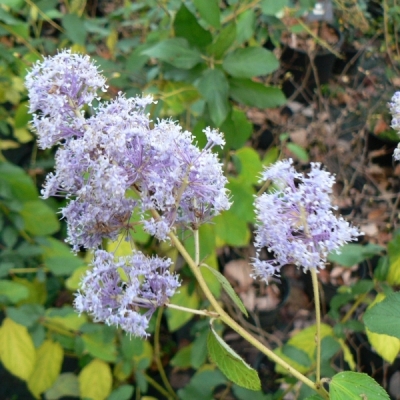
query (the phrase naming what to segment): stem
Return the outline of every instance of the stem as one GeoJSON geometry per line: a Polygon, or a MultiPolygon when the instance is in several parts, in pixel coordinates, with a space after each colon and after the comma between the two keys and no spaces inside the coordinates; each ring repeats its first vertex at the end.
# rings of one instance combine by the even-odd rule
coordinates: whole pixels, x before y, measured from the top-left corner
{"type": "Polygon", "coordinates": [[[316,317],[316,334],[315,338],[317,349],[317,354],[316,377],[316,386],[321,387],[321,378],[320,374],[321,366],[321,319],[320,306],[319,289],[317,273],[315,268],[312,268],[310,272],[311,272],[314,297],[316,317]]]}
{"type": "Polygon", "coordinates": [[[146,374],[144,374],[144,376],[147,382],[149,383],[163,395],[169,400],[178,397],[172,397],[161,385],[148,375],[146,374]]]}
{"type": "Polygon", "coordinates": [[[165,372],[161,359],[161,353],[159,337],[160,337],[160,330],[162,315],[165,307],[160,307],[158,311],[154,336],[154,358],[163,383],[166,389],[163,394],[167,393],[167,397],[170,398],[179,399],[170,384],[165,372]]]}
{"type": "Polygon", "coordinates": [[[194,233],[194,237],[195,255],[195,262],[196,266],[198,266],[200,262],[200,249],[199,234],[199,230],[197,229],[193,231],[194,233]]]}
{"type": "Polygon", "coordinates": [[[329,395],[321,385],[317,385],[308,378],[295,369],[289,364],[278,356],[271,350],[265,346],[237,323],[225,312],[213,295],[207,285],[197,265],[186,250],[175,234],[171,232],[169,235],[170,239],[187,263],[195,276],[203,292],[214,308],[219,315],[221,320],[256,348],[277,364],[281,366],[290,374],[317,392],[325,399],[329,399],[329,395]]]}
{"type": "Polygon", "coordinates": [[[47,272],[49,270],[46,268],[37,267],[33,267],[31,268],[14,268],[9,270],[8,273],[11,274],[17,274],[32,273],[36,272],[40,270],[47,272]]]}
{"type": "Polygon", "coordinates": [[[205,310],[198,310],[185,307],[169,303],[166,303],[165,306],[172,309],[175,309],[194,314],[206,316],[212,318],[218,318],[219,316],[219,314],[211,311],[205,310]]]}
{"type": "Polygon", "coordinates": [[[352,306],[347,312],[343,318],[341,319],[340,323],[344,323],[348,321],[353,313],[365,299],[368,295],[368,293],[364,293],[357,298],[355,302],[352,306]]]}

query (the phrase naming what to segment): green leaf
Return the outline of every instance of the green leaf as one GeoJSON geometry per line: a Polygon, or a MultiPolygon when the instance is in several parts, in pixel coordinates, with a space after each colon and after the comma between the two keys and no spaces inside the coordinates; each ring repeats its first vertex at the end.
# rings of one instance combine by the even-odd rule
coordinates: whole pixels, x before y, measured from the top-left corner
{"type": "Polygon", "coordinates": [[[208,1],[200,0],[192,0],[197,9],[201,17],[208,23],[215,28],[220,28],[220,15],[219,0],[206,0],[208,1]]]}
{"type": "Polygon", "coordinates": [[[3,320],[0,330],[0,360],[8,371],[22,380],[27,381],[31,374],[34,368],[36,353],[32,339],[27,330],[27,328],[14,322],[9,317],[3,320]]]}
{"type": "Polygon", "coordinates": [[[258,153],[253,149],[249,147],[244,147],[235,152],[235,159],[239,160],[239,164],[237,167],[239,174],[239,178],[245,185],[252,184],[257,184],[259,180],[261,172],[263,168],[258,153]]]}
{"type": "Polygon", "coordinates": [[[207,102],[208,109],[211,119],[216,126],[220,126],[224,121],[229,112],[229,104],[228,100],[229,86],[228,82],[223,72],[218,69],[206,69],[203,73],[197,85],[198,89],[207,102]]]}
{"type": "Polygon", "coordinates": [[[261,384],[257,372],[248,365],[234,350],[230,348],[220,336],[216,333],[212,327],[210,327],[207,344],[210,358],[226,376],[229,379],[234,383],[245,388],[256,391],[261,390],[261,384]]]}
{"type": "Polygon", "coordinates": [[[285,344],[282,348],[282,351],[284,355],[297,363],[307,368],[311,368],[312,362],[310,358],[307,353],[303,351],[303,350],[289,344],[285,344]]]}
{"type": "Polygon", "coordinates": [[[229,114],[220,128],[223,133],[224,131],[224,137],[226,141],[225,149],[238,149],[244,146],[246,142],[251,136],[253,129],[253,125],[248,119],[245,113],[238,108],[234,107],[229,114]]]}
{"type": "Polygon", "coordinates": [[[389,242],[388,246],[389,268],[386,279],[389,284],[396,285],[400,283],[400,235],[398,234],[389,242]]]}
{"type": "Polygon", "coordinates": [[[69,247],[60,241],[50,237],[45,238],[40,243],[43,250],[43,258],[45,266],[53,273],[58,276],[71,274],[74,270],[80,267],[84,264],[83,260],[78,257],[73,255],[69,247]]]}
{"type": "Polygon", "coordinates": [[[65,30],[66,35],[72,42],[82,46],[86,45],[85,44],[87,32],[85,28],[84,21],[75,14],[66,14],[62,19],[62,24],[65,30]]]}
{"type": "Polygon", "coordinates": [[[373,244],[369,244],[365,246],[358,244],[354,244],[350,243],[345,245],[340,248],[339,252],[333,252],[329,254],[328,259],[330,262],[334,262],[346,267],[350,267],[374,256],[382,252],[384,249],[384,247],[373,244]]]}
{"type": "Polygon", "coordinates": [[[112,374],[111,369],[109,365],[103,361],[95,359],[83,368],[79,375],[80,393],[80,398],[89,398],[98,400],[102,400],[106,399],[111,392],[112,386],[112,374]]]}
{"type": "MultiPolygon", "coordinates": [[[[220,59],[227,52],[234,42],[236,37],[236,27],[235,22],[231,22],[221,30],[221,31],[216,37],[213,43],[207,47],[207,51],[209,55],[213,56],[217,59],[220,59]]],[[[202,3],[206,4],[203,0],[202,3]]]]}
{"type": "Polygon", "coordinates": [[[134,392],[134,387],[131,385],[126,384],[121,386],[114,390],[113,391],[107,398],[107,400],[131,400],[134,392]]]}
{"type": "MultiPolygon", "coordinates": [[[[197,309],[200,303],[200,299],[196,291],[189,293],[188,285],[184,285],[180,287],[179,292],[175,293],[170,300],[170,303],[173,304],[183,306],[188,308],[197,309]]],[[[181,327],[193,317],[193,314],[187,312],[183,312],[179,310],[168,308],[166,311],[168,325],[170,332],[174,332],[181,327]]]]}
{"type": "Polygon", "coordinates": [[[373,378],[364,373],[348,372],[340,372],[333,377],[329,385],[330,400],[346,400],[375,399],[390,399],[386,392],[373,378]]]}
{"type": "Polygon", "coordinates": [[[184,82],[177,82],[167,81],[163,87],[163,113],[169,117],[178,115],[182,113],[190,107],[190,105],[200,98],[200,95],[197,89],[193,86],[184,82]]]}
{"type": "Polygon", "coordinates": [[[220,283],[225,291],[231,299],[234,302],[244,315],[248,316],[247,310],[246,309],[243,303],[236,293],[227,279],[217,270],[213,268],[212,268],[205,264],[201,264],[201,266],[207,268],[215,277],[220,283]]]}
{"type": "Polygon", "coordinates": [[[186,38],[190,45],[196,46],[201,48],[206,46],[212,42],[212,37],[211,33],[206,30],[199,24],[197,19],[187,8],[183,2],[181,6],[176,14],[174,21],[174,28],[176,37],[181,37],[186,38]]]}
{"type": "Polygon", "coordinates": [[[256,22],[256,18],[255,14],[254,9],[250,9],[238,15],[237,22],[237,31],[236,42],[240,45],[254,36],[256,22]]]}
{"type": "Polygon", "coordinates": [[[267,0],[262,0],[260,4],[261,8],[263,14],[270,16],[275,16],[281,11],[288,5],[288,0],[273,0],[275,1],[267,0]]]}
{"type": "Polygon", "coordinates": [[[251,236],[250,229],[249,231],[248,223],[237,215],[231,210],[228,210],[220,215],[216,216],[213,220],[215,227],[215,231],[218,239],[222,240],[226,244],[234,246],[245,246],[249,243],[251,236]]]}
{"type": "Polygon", "coordinates": [[[290,142],[286,144],[287,149],[295,156],[300,160],[304,162],[308,162],[309,161],[309,157],[307,152],[304,148],[294,143],[290,142]]]}
{"type": "Polygon", "coordinates": [[[52,387],[46,391],[45,396],[46,400],[58,400],[63,397],[79,397],[79,384],[78,379],[76,375],[72,373],[63,373],[59,375],[52,387]]]}
{"type": "Polygon", "coordinates": [[[13,165],[7,162],[0,162],[0,181],[5,181],[10,185],[12,192],[16,199],[20,200],[22,202],[33,200],[37,200],[39,195],[37,190],[32,180],[29,176],[23,169],[13,165]]]}
{"type": "Polygon", "coordinates": [[[230,94],[235,101],[246,105],[261,108],[271,108],[278,107],[286,103],[286,98],[281,89],[269,86],[247,79],[232,78],[230,81],[230,94]]]}
{"type": "Polygon", "coordinates": [[[184,368],[188,368],[192,366],[191,360],[191,356],[193,345],[191,344],[189,345],[184,347],[178,350],[178,351],[170,361],[170,365],[174,367],[184,368]]]}
{"type": "Polygon", "coordinates": [[[230,211],[245,221],[252,223],[255,219],[254,204],[254,199],[255,191],[253,187],[249,185],[245,185],[242,179],[230,177],[229,182],[226,186],[230,192],[232,199],[232,205],[230,211]]]}
{"type": "Polygon", "coordinates": [[[232,385],[232,390],[235,396],[238,400],[272,400],[275,398],[270,394],[266,394],[261,391],[258,392],[252,391],[236,385],[232,385]]]}
{"type": "Polygon", "coordinates": [[[246,48],[239,48],[226,56],[223,62],[223,67],[225,71],[234,77],[239,78],[250,78],[263,75],[266,75],[278,69],[279,65],[279,62],[274,54],[270,51],[261,47],[248,47],[246,48]]]}
{"type": "Polygon", "coordinates": [[[30,113],[29,115],[28,108],[28,103],[26,102],[22,102],[18,107],[15,113],[14,120],[14,128],[16,129],[25,128],[32,117],[30,113]]]}
{"type": "Polygon", "coordinates": [[[37,236],[41,236],[50,235],[56,232],[60,229],[60,224],[58,219],[54,211],[46,204],[41,200],[37,199],[37,200],[25,202],[22,209],[20,213],[24,221],[26,231],[31,234],[37,236]]]}
{"type": "Polygon", "coordinates": [[[108,362],[115,362],[117,355],[116,346],[114,341],[108,341],[101,332],[96,332],[92,333],[86,333],[81,336],[85,345],[85,349],[92,355],[95,357],[108,362]]]}
{"type": "Polygon", "coordinates": [[[204,328],[197,336],[193,342],[191,348],[191,366],[196,370],[206,363],[207,359],[207,346],[208,330],[204,328]]]}
{"type": "Polygon", "coordinates": [[[183,38],[172,38],[159,42],[141,53],[152,57],[157,58],[178,68],[186,69],[190,69],[200,62],[202,61],[201,54],[198,50],[189,48],[188,42],[183,38]]]}
{"type": "Polygon", "coordinates": [[[17,323],[22,325],[28,327],[28,328],[34,325],[44,314],[44,309],[42,305],[36,304],[24,304],[18,308],[12,307],[8,307],[6,310],[7,316],[17,323]]]}
{"type": "Polygon", "coordinates": [[[37,399],[41,393],[42,393],[52,386],[60,373],[62,364],[64,357],[64,351],[60,344],[51,340],[46,340],[37,350],[36,363],[33,371],[28,381],[28,389],[34,394],[37,399]]]}
{"type": "Polygon", "coordinates": [[[370,331],[400,338],[400,292],[396,292],[388,296],[383,300],[367,310],[364,315],[364,322],[366,326],[370,331]]]}
{"type": "Polygon", "coordinates": [[[22,300],[26,299],[29,295],[29,290],[25,286],[13,281],[5,280],[0,280],[0,296],[5,296],[9,302],[13,303],[17,303],[22,300]]]}

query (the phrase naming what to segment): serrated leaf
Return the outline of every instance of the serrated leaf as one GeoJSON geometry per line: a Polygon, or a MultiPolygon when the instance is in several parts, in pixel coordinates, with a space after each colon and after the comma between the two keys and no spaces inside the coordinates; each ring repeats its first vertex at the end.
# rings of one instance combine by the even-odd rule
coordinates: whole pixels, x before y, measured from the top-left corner
{"type": "Polygon", "coordinates": [[[231,285],[227,279],[217,270],[208,266],[207,264],[201,264],[201,266],[207,268],[215,277],[220,283],[225,291],[231,299],[234,302],[244,315],[248,316],[247,310],[246,309],[243,303],[236,293],[231,285]]]}
{"type": "Polygon", "coordinates": [[[215,28],[220,28],[220,15],[219,0],[206,0],[208,1],[200,0],[192,0],[197,9],[201,17],[208,23],[215,28]]]}
{"type": "Polygon", "coordinates": [[[54,384],[50,389],[46,391],[45,396],[46,400],[58,400],[64,397],[79,397],[79,385],[78,378],[75,374],[71,373],[63,373],[58,376],[54,384]]]}
{"type": "Polygon", "coordinates": [[[56,232],[60,229],[60,224],[58,219],[54,211],[41,200],[37,199],[38,200],[25,202],[22,209],[20,213],[24,221],[25,226],[25,230],[29,233],[36,236],[41,236],[50,235],[56,232]]]}
{"type": "Polygon", "coordinates": [[[183,2],[180,7],[175,16],[174,23],[175,36],[184,38],[192,45],[200,47],[204,47],[211,43],[212,39],[212,36],[210,32],[206,30],[198,23],[198,20],[188,9],[183,2]]]}
{"type": "Polygon", "coordinates": [[[37,352],[35,367],[28,381],[28,387],[35,397],[39,397],[39,395],[51,387],[60,373],[64,355],[64,351],[60,344],[47,339],[38,349],[37,352]]]}
{"type": "Polygon", "coordinates": [[[329,387],[330,400],[346,400],[375,399],[385,399],[390,400],[389,396],[383,388],[371,377],[364,373],[348,372],[342,372],[335,375],[330,382],[329,387]]]}
{"type": "Polygon", "coordinates": [[[266,75],[278,69],[279,67],[279,62],[274,54],[270,51],[261,47],[248,47],[237,49],[227,55],[223,61],[223,69],[232,76],[238,78],[250,78],[258,76],[266,75]]]}
{"type": "Polygon", "coordinates": [[[208,111],[213,122],[216,126],[220,126],[223,123],[227,116],[230,108],[228,100],[229,84],[223,72],[218,69],[206,69],[203,73],[197,85],[198,89],[207,102],[208,111]]]}
{"type": "Polygon", "coordinates": [[[367,328],[372,332],[389,335],[400,339],[400,292],[396,292],[388,296],[382,301],[367,310],[364,315],[363,319],[367,328]]]}
{"type": "Polygon", "coordinates": [[[201,54],[198,50],[189,48],[187,40],[183,38],[171,38],[160,42],[142,52],[142,54],[159,59],[168,63],[178,68],[189,69],[193,67],[197,64],[202,61],[201,54]]]}
{"type": "Polygon", "coordinates": [[[90,398],[98,400],[103,400],[107,398],[111,392],[112,384],[112,375],[110,367],[107,363],[98,359],[95,359],[84,367],[80,373],[78,378],[80,387],[80,398],[90,398]]]}
{"type": "Polygon", "coordinates": [[[232,349],[226,344],[220,336],[216,333],[212,327],[210,327],[207,344],[210,358],[226,376],[226,377],[239,386],[252,390],[257,391],[261,389],[261,384],[257,372],[253,369],[232,349]]]}
{"type": "Polygon", "coordinates": [[[27,381],[33,371],[36,357],[36,353],[32,339],[28,332],[26,327],[16,323],[9,318],[5,318],[0,329],[0,359],[4,366],[9,372],[23,380],[27,381]]]}
{"type": "Polygon", "coordinates": [[[247,79],[232,78],[230,81],[230,94],[232,98],[242,104],[262,108],[271,108],[278,107],[286,103],[286,98],[281,89],[276,87],[266,86],[263,84],[247,79]]]}

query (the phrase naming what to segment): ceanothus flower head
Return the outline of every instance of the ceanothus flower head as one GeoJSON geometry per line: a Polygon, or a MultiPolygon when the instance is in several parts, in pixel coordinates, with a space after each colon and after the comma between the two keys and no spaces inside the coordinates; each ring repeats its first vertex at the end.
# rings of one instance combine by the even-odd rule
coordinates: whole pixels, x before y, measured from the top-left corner
{"type": "MultiPolygon", "coordinates": [[[[392,115],[391,127],[400,135],[400,90],[393,95],[393,96],[391,100],[392,101],[388,103],[389,110],[392,115]]],[[[400,161],[400,143],[397,148],[394,151],[394,152],[393,156],[395,160],[400,161]]]]}
{"type": "Polygon", "coordinates": [[[254,276],[265,280],[274,275],[279,276],[280,268],[286,264],[294,264],[306,270],[314,268],[324,268],[327,257],[330,252],[339,250],[342,245],[350,241],[356,240],[360,232],[341,217],[336,217],[333,212],[335,208],[331,204],[330,196],[335,179],[329,172],[322,170],[320,163],[311,163],[311,171],[305,176],[297,172],[291,159],[278,162],[263,171],[262,178],[273,182],[276,189],[270,193],[264,193],[256,199],[255,203],[257,223],[255,242],[257,253],[253,263],[254,269],[254,276]],[[274,255],[274,260],[260,260],[260,250],[265,247],[274,255]]]}
{"type": "Polygon", "coordinates": [[[102,250],[97,250],[94,255],[93,264],[93,269],[87,272],[81,282],[81,287],[76,296],[73,307],[80,313],[85,312],[92,316],[95,322],[101,322],[121,328],[128,333],[135,336],[148,337],[147,329],[150,319],[157,307],[164,305],[173,296],[180,284],[177,276],[170,273],[169,268],[172,263],[171,259],[164,259],[157,257],[148,257],[140,252],[135,252],[131,256],[115,258],[113,254],[102,250]]]}
{"type": "Polygon", "coordinates": [[[84,120],[81,116],[83,106],[90,104],[96,96],[99,89],[106,90],[105,80],[88,56],[73,53],[69,50],[65,50],[52,57],[48,57],[36,63],[26,77],[25,83],[29,93],[30,101],[29,111],[34,114],[32,123],[39,135],[39,144],[41,148],[49,148],[61,140],[76,136],[81,136],[84,120]]]}

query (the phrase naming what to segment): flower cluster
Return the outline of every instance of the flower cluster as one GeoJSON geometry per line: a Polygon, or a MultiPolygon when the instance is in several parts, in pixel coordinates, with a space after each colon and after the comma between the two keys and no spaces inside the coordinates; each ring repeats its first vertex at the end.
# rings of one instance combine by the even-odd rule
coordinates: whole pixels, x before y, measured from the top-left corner
{"type": "Polygon", "coordinates": [[[162,259],[157,257],[149,258],[139,252],[127,257],[121,257],[115,260],[113,255],[103,250],[96,250],[93,262],[93,269],[88,272],[81,282],[81,290],[77,293],[74,303],[75,307],[79,313],[86,312],[93,316],[95,322],[101,321],[111,325],[119,326],[127,332],[135,336],[146,337],[149,320],[158,306],[164,305],[180,285],[177,277],[169,272],[169,268],[172,263],[171,259],[162,259]]]}
{"type": "Polygon", "coordinates": [[[254,261],[254,276],[265,280],[274,275],[279,275],[280,268],[286,264],[294,264],[305,269],[323,268],[329,253],[337,250],[345,243],[356,239],[360,235],[359,231],[342,218],[338,218],[333,214],[334,208],[331,204],[330,195],[335,179],[331,174],[321,169],[321,164],[312,162],[310,171],[306,177],[294,169],[291,159],[278,162],[271,167],[264,170],[261,179],[273,181],[276,189],[270,193],[264,193],[255,200],[256,214],[258,223],[255,240],[257,255],[254,261]],[[274,260],[260,260],[260,250],[265,247],[274,254],[274,260]]]}
{"type": "Polygon", "coordinates": [[[66,50],[35,64],[27,75],[26,82],[30,98],[30,111],[33,115],[33,125],[38,135],[39,147],[46,148],[59,144],[55,159],[55,172],[48,175],[42,193],[43,197],[56,196],[67,197],[68,203],[60,212],[67,222],[68,240],[76,253],[81,247],[95,250],[94,268],[82,281],[82,291],[75,300],[75,307],[81,312],[85,311],[93,315],[96,320],[119,326],[135,335],[144,336],[148,321],[155,308],[165,303],[179,285],[176,277],[167,272],[171,261],[154,258],[148,259],[136,252],[132,257],[115,261],[113,255],[99,249],[104,239],[116,240],[119,234],[129,232],[132,213],[136,210],[141,216],[144,230],[164,241],[172,229],[177,225],[194,230],[230,206],[221,164],[211,148],[225,144],[222,134],[209,128],[203,130],[209,140],[204,149],[199,149],[193,142],[195,137],[171,120],[156,121],[153,125],[144,109],[154,101],[151,97],[126,98],[121,92],[113,101],[101,103],[97,92],[106,90],[106,81],[88,57],[74,54],[66,50]],[[99,105],[93,108],[93,99],[99,100],[99,105]],[[91,110],[91,115],[84,115],[87,109],[91,110]],[[139,309],[148,309],[144,314],[139,309]]]}
{"type": "MultiPolygon", "coordinates": [[[[391,127],[400,135],[400,92],[395,92],[395,93],[392,98],[388,105],[389,107],[390,112],[392,115],[391,127]]],[[[400,161],[400,143],[397,148],[395,150],[393,156],[395,160],[400,161]]]]}

